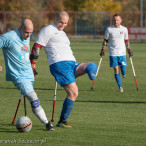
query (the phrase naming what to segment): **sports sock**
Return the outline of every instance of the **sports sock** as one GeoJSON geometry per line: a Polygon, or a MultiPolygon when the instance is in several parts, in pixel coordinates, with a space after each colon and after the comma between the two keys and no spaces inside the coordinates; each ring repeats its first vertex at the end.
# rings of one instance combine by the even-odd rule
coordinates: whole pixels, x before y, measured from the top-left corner
{"type": "Polygon", "coordinates": [[[122,87],[121,83],[121,79],[120,74],[115,74],[115,79],[120,89],[120,87],[122,87]]]}
{"type": "Polygon", "coordinates": [[[42,107],[40,106],[36,108],[32,108],[33,113],[34,113],[39,120],[46,126],[46,125],[48,122],[46,115],[42,107]]]}
{"type": "Polygon", "coordinates": [[[73,108],[73,105],[75,101],[69,100],[71,99],[66,98],[64,101],[62,110],[61,114],[61,118],[66,120],[69,116],[73,108]]]}
{"type": "Polygon", "coordinates": [[[26,96],[29,101],[31,105],[32,110],[33,112],[40,121],[46,126],[46,125],[48,122],[46,115],[43,109],[40,105],[40,101],[37,96],[37,95],[34,91],[32,92],[27,94],[26,96]]]}

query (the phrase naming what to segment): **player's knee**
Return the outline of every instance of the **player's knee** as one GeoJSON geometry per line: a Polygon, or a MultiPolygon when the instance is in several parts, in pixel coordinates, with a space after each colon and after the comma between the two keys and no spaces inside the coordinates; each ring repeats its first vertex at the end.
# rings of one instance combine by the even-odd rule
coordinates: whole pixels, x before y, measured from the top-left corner
{"type": "Polygon", "coordinates": [[[77,98],[78,96],[78,92],[74,92],[73,95],[73,97],[77,98]]]}
{"type": "Polygon", "coordinates": [[[26,96],[30,103],[33,101],[37,100],[38,99],[37,95],[34,91],[29,93],[26,95],[26,96]]]}
{"type": "Polygon", "coordinates": [[[68,98],[69,98],[74,101],[77,99],[78,95],[78,90],[74,91],[68,93],[68,98]]]}
{"type": "Polygon", "coordinates": [[[32,109],[37,108],[40,106],[40,101],[37,96],[37,95],[34,91],[32,92],[27,94],[26,96],[28,99],[31,105],[32,109]]]}
{"type": "Polygon", "coordinates": [[[31,107],[34,108],[38,108],[40,105],[40,100],[38,99],[31,102],[31,107]]]}
{"type": "Polygon", "coordinates": [[[85,70],[91,80],[94,80],[96,78],[97,66],[95,63],[92,62],[88,64],[85,70]]]}

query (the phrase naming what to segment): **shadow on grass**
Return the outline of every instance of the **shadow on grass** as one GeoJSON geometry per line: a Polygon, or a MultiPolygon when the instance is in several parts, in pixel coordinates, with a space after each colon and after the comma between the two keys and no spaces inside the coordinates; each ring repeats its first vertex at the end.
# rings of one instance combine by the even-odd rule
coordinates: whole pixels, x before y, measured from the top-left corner
{"type": "Polygon", "coordinates": [[[12,90],[17,89],[14,87],[0,87],[0,89],[7,89],[5,90],[9,89],[13,89],[12,90]]]}
{"type": "Polygon", "coordinates": [[[113,103],[126,104],[146,104],[146,102],[142,101],[83,101],[79,100],[75,102],[85,102],[98,103],[113,103]]]}
{"type": "MultiPolygon", "coordinates": [[[[54,90],[56,88],[39,88],[35,87],[34,90],[54,90]]],[[[9,89],[16,90],[18,88],[14,87],[0,87],[0,89],[5,89],[5,90],[9,89]]],[[[79,91],[92,91],[91,89],[87,89],[89,90],[85,89],[86,90],[82,89],[79,89],[79,91]]],[[[59,91],[64,90],[63,86],[62,88],[56,90],[61,90],[59,91]]],[[[93,89],[93,91],[94,91],[94,90],[93,89]]]]}
{"type": "Polygon", "coordinates": [[[18,131],[14,131],[5,129],[1,131],[1,127],[0,129],[0,133],[18,133],[19,135],[19,132],[18,131]]]}
{"type": "MultiPolygon", "coordinates": [[[[93,100],[95,101],[87,100],[89,101],[79,100],[74,101],[77,103],[82,103],[80,102],[85,103],[112,103],[112,104],[114,103],[117,104],[115,103],[120,104],[146,104],[146,102],[142,101],[97,101],[93,100]]],[[[62,102],[65,100],[63,99],[57,99],[56,102],[62,102]]],[[[42,100],[45,101],[53,101],[53,99],[48,99],[46,100],[42,100]]]]}
{"type": "MultiPolygon", "coordinates": [[[[51,88],[34,88],[34,90],[53,90],[54,92],[54,88],[50,89],[51,88]]],[[[65,90],[63,88],[61,89],[56,89],[59,90],[65,90]]]]}
{"type": "MultiPolygon", "coordinates": [[[[0,87],[0,89],[8,90],[9,89],[14,90],[18,89],[15,87],[0,87]]],[[[54,90],[54,88],[34,88],[34,90],[54,90]]],[[[59,90],[65,90],[63,88],[61,89],[56,89],[59,90]]]]}
{"type": "Polygon", "coordinates": [[[10,133],[20,133],[18,131],[14,130],[11,129],[12,125],[15,129],[15,125],[5,124],[0,124],[4,127],[0,127],[0,133],[7,133],[5,132],[10,133]],[[7,127],[8,127],[8,128],[7,129],[7,127]]]}

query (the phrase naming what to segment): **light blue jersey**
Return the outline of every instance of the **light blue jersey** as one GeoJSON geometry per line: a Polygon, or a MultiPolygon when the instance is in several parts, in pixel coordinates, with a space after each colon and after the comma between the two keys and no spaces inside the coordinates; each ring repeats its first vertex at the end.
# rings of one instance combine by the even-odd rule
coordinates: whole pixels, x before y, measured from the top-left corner
{"type": "Polygon", "coordinates": [[[34,76],[32,71],[31,64],[29,58],[30,48],[29,44],[30,42],[30,38],[29,38],[26,40],[22,40],[20,35],[18,29],[11,31],[4,34],[0,36],[0,48],[2,48],[4,56],[5,61],[6,73],[6,80],[9,81],[16,81],[20,79],[29,79],[32,81],[34,81],[34,76]]]}

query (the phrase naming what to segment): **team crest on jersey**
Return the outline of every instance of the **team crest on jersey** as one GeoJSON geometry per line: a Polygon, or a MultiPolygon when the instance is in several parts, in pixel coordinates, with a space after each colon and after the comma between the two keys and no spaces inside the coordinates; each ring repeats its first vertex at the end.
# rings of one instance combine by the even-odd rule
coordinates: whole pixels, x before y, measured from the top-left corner
{"type": "Polygon", "coordinates": [[[121,31],[120,34],[123,34],[125,32],[121,31]]]}
{"type": "Polygon", "coordinates": [[[25,45],[24,44],[21,48],[21,51],[24,52],[29,52],[29,47],[28,47],[25,45]]]}

